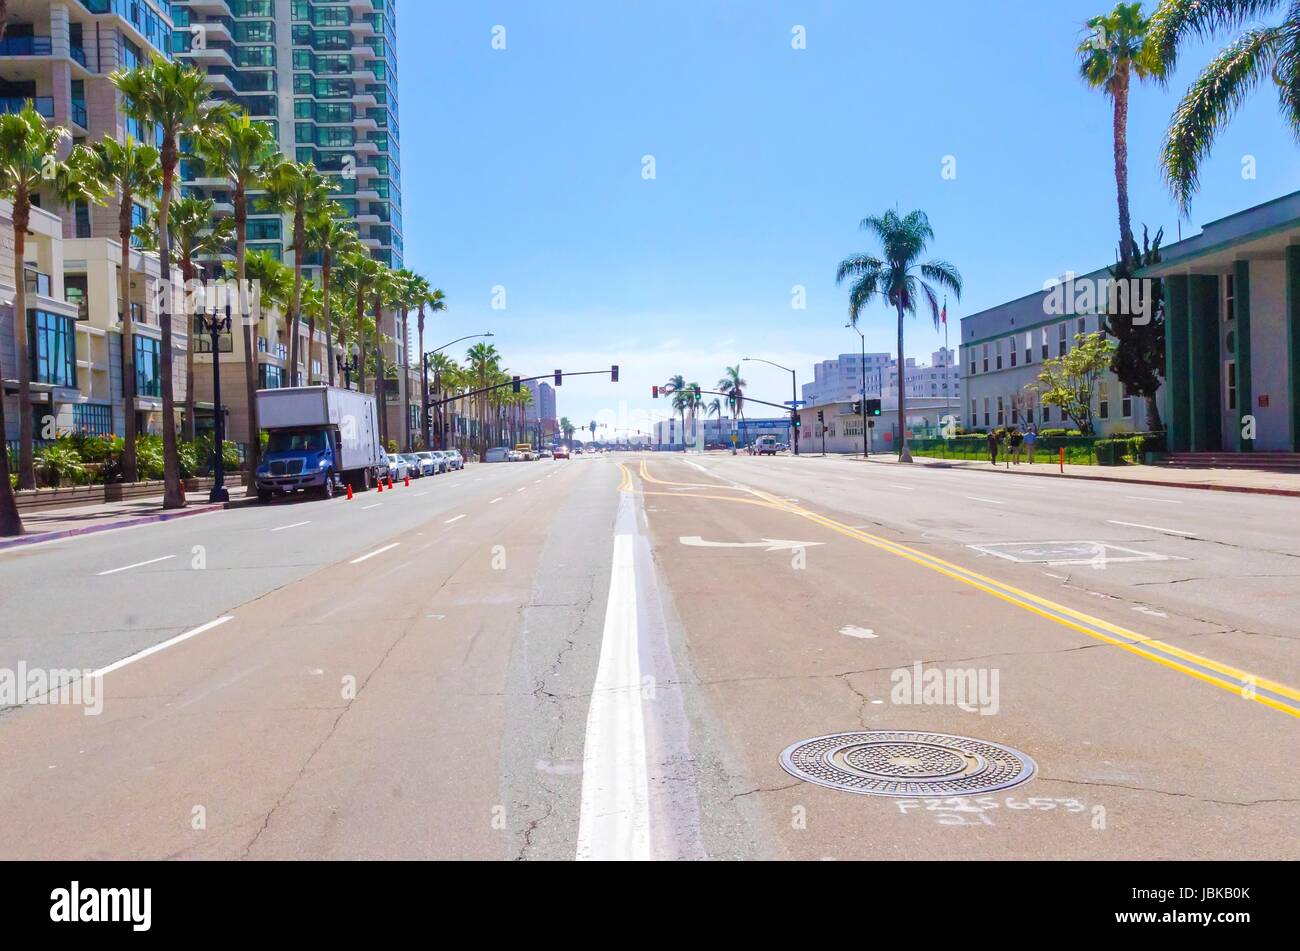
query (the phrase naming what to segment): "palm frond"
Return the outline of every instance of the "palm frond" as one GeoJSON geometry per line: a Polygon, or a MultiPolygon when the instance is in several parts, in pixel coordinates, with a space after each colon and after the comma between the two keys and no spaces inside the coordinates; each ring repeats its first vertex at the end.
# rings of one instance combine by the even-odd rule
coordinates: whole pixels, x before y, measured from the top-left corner
{"type": "Polygon", "coordinates": [[[1171,72],[1175,66],[1180,45],[1188,38],[1207,39],[1221,32],[1237,29],[1250,20],[1289,5],[1291,0],[1162,0],[1149,23],[1149,43],[1165,69],[1171,72]]]}

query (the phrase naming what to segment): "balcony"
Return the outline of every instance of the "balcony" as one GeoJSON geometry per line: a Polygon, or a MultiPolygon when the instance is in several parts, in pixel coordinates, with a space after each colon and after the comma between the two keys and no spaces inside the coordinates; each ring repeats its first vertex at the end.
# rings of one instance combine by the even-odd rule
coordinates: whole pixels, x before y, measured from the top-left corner
{"type": "Polygon", "coordinates": [[[54,119],[54,105],[52,97],[6,97],[0,99],[0,112],[7,113],[17,113],[22,111],[27,102],[32,102],[37,112],[46,119],[54,119]]]}
{"type": "Polygon", "coordinates": [[[51,38],[47,36],[8,36],[0,42],[0,56],[51,56],[53,51],[51,38]]]}
{"type": "Polygon", "coordinates": [[[25,278],[25,288],[28,293],[50,298],[52,285],[50,276],[29,268],[24,270],[25,278]]]}
{"type": "Polygon", "coordinates": [[[88,115],[85,101],[73,100],[71,102],[70,115],[71,121],[84,129],[89,129],[88,115]]]}

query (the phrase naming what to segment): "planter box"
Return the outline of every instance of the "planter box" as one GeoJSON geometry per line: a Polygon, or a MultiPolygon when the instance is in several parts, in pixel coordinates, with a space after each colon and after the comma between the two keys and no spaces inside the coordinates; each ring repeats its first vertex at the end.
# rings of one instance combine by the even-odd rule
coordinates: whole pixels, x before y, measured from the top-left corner
{"type": "MultiPolygon", "coordinates": [[[[93,505],[161,496],[165,490],[165,483],[158,481],[139,483],[68,487],[53,489],[41,489],[16,493],[18,507],[20,511],[93,505]]],[[[183,482],[187,494],[202,493],[212,486],[212,479],[191,479],[183,482]]]]}

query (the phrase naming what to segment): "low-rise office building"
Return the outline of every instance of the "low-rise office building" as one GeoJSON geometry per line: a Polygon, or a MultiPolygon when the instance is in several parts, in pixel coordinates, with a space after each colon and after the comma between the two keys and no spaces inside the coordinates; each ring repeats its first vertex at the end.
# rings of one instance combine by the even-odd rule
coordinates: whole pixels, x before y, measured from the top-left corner
{"type": "MultiPolygon", "coordinates": [[[[806,452],[836,454],[862,454],[864,449],[864,421],[861,412],[855,409],[854,401],[839,401],[802,408],[799,412],[801,423],[801,448],[806,452]]],[[[898,401],[896,396],[882,398],[882,416],[867,419],[865,432],[869,438],[869,451],[874,452],[890,452],[896,450],[898,435],[898,401]]],[[[943,424],[943,417],[948,411],[948,402],[944,399],[917,398],[907,400],[907,417],[910,438],[934,434],[943,424]]]]}

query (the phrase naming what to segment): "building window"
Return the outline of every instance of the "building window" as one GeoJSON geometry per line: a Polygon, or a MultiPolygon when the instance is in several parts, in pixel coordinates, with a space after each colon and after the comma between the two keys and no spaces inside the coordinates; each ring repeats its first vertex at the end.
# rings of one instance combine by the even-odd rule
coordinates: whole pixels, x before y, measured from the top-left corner
{"type": "Polygon", "coordinates": [[[1109,383],[1102,381],[1099,386],[1099,398],[1098,417],[1103,420],[1109,419],[1110,412],[1109,393],[1109,383]]]}
{"type": "Polygon", "coordinates": [[[984,426],[987,427],[991,424],[990,409],[990,397],[984,397],[984,426]]]}
{"type": "Polygon", "coordinates": [[[1025,341],[1024,362],[1026,366],[1030,365],[1032,362],[1032,349],[1033,343],[1032,332],[1026,333],[1025,341]]]}
{"type": "Polygon", "coordinates": [[[1045,362],[1049,357],[1049,347],[1048,332],[1046,328],[1041,329],[1041,359],[1045,362]]]}
{"type": "Polygon", "coordinates": [[[1124,386],[1122,393],[1122,417],[1126,419],[1132,418],[1133,414],[1133,391],[1129,386],[1124,386]]]}
{"type": "Polygon", "coordinates": [[[81,434],[100,436],[113,435],[112,411],[110,406],[97,404],[75,404],[73,408],[74,429],[81,434]]]}
{"type": "Polygon", "coordinates": [[[1235,274],[1229,274],[1225,276],[1225,321],[1230,322],[1235,320],[1235,274]]]}
{"type": "Polygon", "coordinates": [[[280,367],[269,364],[261,364],[259,368],[259,389],[274,389],[283,387],[285,371],[280,367]]]}
{"type": "Polygon", "coordinates": [[[1232,412],[1236,411],[1238,407],[1238,392],[1237,369],[1235,360],[1228,360],[1225,365],[1225,373],[1224,377],[1226,390],[1225,397],[1225,402],[1228,410],[1232,412]]]}
{"type": "Polygon", "coordinates": [[[72,318],[32,309],[29,313],[28,331],[30,338],[31,369],[33,382],[76,389],[76,370],[75,337],[72,318]]]}
{"type": "Polygon", "coordinates": [[[1068,324],[1062,324],[1058,325],[1058,357],[1064,357],[1069,350],[1068,335],[1068,324]]]}
{"type": "Polygon", "coordinates": [[[1041,418],[1044,423],[1050,422],[1051,416],[1051,408],[1048,404],[1041,407],[1041,418]]]}
{"type": "Polygon", "coordinates": [[[159,341],[153,338],[136,335],[134,339],[134,358],[136,381],[136,395],[156,398],[161,398],[161,372],[160,365],[161,349],[159,341]]]}
{"type": "Polygon", "coordinates": [[[978,424],[978,409],[977,400],[971,398],[970,403],[970,423],[971,427],[976,427],[978,424]]]}
{"type": "Polygon", "coordinates": [[[1003,369],[1003,352],[1002,341],[999,340],[995,345],[996,349],[996,369],[1000,371],[1003,369]]]}
{"type": "Polygon", "coordinates": [[[1087,332],[1087,324],[1086,317],[1079,317],[1077,324],[1077,333],[1084,336],[1087,332]]]}
{"type": "Polygon", "coordinates": [[[997,399],[997,424],[1000,426],[1004,425],[1005,419],[1005,406],[1003,397],[999,396],[997,399]]]}
{"type": "Polygon", "coordinates": [[[982,350],[983,372],[989,372],[989,345],[984,343],[982,350]]]}
{"type": "Polygon", "coordinates": [[[1018,354],[1015,339],[1011,340],[1009,349],[1010,353],[1010,367],[1015,368],[1018,364],[1018,354]]]}

